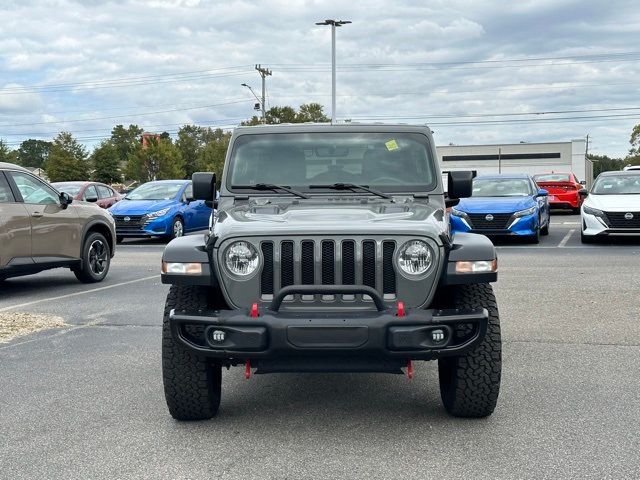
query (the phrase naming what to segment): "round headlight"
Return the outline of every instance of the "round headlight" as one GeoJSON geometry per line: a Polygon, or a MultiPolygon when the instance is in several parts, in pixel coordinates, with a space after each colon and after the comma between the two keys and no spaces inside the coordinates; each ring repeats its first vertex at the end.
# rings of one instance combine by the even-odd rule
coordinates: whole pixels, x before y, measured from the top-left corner
{"type": "Polygon", "coordinates": [[[432,253],[430,248],[425,241],[418,240],[413,240],[406,243],[400,248],[397,259],[398,267],[405,273],[409,275],[420,275],[425,273],[430,267],[432,263],[432,253]]]}
{"type": "Polygon", "coordinates": [[[226,250],[224,258],[226,266],[230,273],[241,277],[245,277],[251,275],[257,270],[259,263],[259,258],[257,250],[249,243],[244,241],[238,241],[231,244],[226,250]]]}

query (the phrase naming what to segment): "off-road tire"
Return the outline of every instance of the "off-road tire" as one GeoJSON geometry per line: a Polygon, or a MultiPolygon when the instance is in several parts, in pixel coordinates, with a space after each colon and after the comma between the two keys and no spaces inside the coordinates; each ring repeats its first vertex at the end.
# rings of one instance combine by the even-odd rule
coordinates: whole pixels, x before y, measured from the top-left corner
{"type": "Polygon", "coordinates": [[[181,310],[191,310],[206,309],[208,305],[207,287],[197,286],[183,286],[173,285],[168,294],[164,312],[162,338],[162,365],[164,389],[167,406],[172,417],[181,421],[210,419],[216,415],[219,408],[221,396],[221,381],[222,371],[221,364],[193,353],[184,346],[174,340],[171,334],[169,322],[169,314],[172,309],[181,310]]]}
{"type": "MultiPolygon", "coordinates": [[[[449,414],[458,417],[479,418],[491,415],[495,408],[499,393],[501,377],[501,338],[499,318],[496,300],[490,284],[471,284],[451,287],[449,299],[450,308],[486,308],[489,314],[488,330],[482,342],[470,352],[463,356],[443,358],[439,360],[439,377],[441,397],[445,408],[449,414]]],[[[455,332],[464,334],[465,326],[462,332],[455,332]]]]}
{"type": "Polygon", "coordinates": [[[101,233],[95,232],[91,232],[85,239],[82,246],[80,266],[72,268],[72,270],[78,280],[84,283],[95,283],[100,282],[106,278],[109,270],[111,258],[111,252],[109,244],[106,239],[101,233]],[[104,250],[105,255],[100,261],[105,263],[103,269],[99,273],[94,270],[94,264],[91,259],[92,251],[92,246],[100,244],[104,250]]]}

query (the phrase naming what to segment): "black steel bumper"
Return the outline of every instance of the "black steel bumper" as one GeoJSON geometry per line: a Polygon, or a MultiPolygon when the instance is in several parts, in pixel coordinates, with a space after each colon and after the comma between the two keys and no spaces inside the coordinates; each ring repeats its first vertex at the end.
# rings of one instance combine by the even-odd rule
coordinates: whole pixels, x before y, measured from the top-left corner
{"type": "Polygon", "coordinates": [[[170,311],[170,324],[173,338],[198,354],[220,359],[244,361],[248,359],[260,371],[308,371],[316,368],[322,371],[397,371],[409,360],[427,360],[463,354],[481,342],[487,332],[488,314],[487,309],[463,310],[409,309],[403,314],[396,309],[387,309],[377,292],[369,287],[307,286],[283,288],[276,296],[270,308],[259,311],[257,318],[249,311],[170,311]],[[324,294],[365,293],[373,298],[376,311],[303,312],[280,311],[283,297],[295,293],[307,293],[311,291],[324,294]],[[464,325],[465,336],[460,335],[458,325],[464,325]],[[190,334],[195,329],[201,333],[197,338],[190,334]]]}

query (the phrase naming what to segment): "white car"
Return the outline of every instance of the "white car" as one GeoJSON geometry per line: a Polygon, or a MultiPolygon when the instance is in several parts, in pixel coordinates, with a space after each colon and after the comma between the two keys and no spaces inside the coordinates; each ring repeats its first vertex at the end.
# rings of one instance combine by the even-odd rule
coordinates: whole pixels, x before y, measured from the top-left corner
{"type": "Polygon", "coordinates": [[[628,165],[623,168],[624,171],[640,171],[640,165],[628,165]]]}
{"type": "Polygon", "coordinates": [[[583,203],[581,209],[582,228],[581,237],[583,243],[591,243],[605,236],[619,234],[629,234],[640,235],[640,171],[636,170],[605,172],[598,176],[589,194],[583,203]]]}

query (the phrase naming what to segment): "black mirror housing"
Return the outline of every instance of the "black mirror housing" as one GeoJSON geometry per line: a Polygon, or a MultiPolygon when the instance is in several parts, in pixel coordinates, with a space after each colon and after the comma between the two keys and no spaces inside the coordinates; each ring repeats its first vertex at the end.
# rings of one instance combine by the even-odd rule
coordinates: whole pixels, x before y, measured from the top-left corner
{"type": "Polygon", "coordinates": [[[98,197],[96,196],[90,196],[92,197],[87,197],[86,196],[85,201],[89,202],[94,203],[98,201],[98,197]]]}
{"type": "Polygon", "coordinates": [[[66,209],[68,205],[72,203],[73,201],[73,197],[69,194],[65,192],[61,192],[59,195],[59,199],[61,207],[64,209],[66,209]]]}
{"type": "Polygon", "coordinates": [[[448,195],[449,199],[454,199],[467,198],[472,196],[473,183],[473,179],[476,175],[476,172],[472,171],[448,171],[448,195]]]}
{"type": "Polygon", "coordinates": [[[578,193],[580,196],[588,196],[588,190],[585,188],[583,188],[579,190],[578,193]]]}
{"type": "Polygon", "coordinates": [[[197,200],[212,201],[216,199],[216,174],[209,172],[196,172],[192,174],[193,194],[193,199],[197,200]]]}

